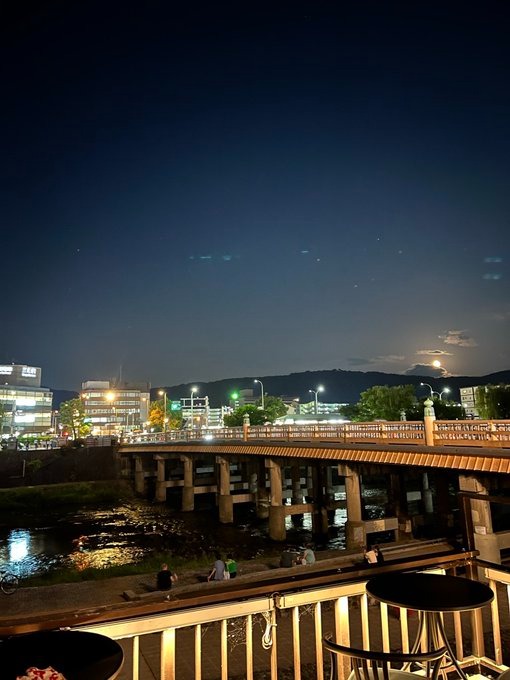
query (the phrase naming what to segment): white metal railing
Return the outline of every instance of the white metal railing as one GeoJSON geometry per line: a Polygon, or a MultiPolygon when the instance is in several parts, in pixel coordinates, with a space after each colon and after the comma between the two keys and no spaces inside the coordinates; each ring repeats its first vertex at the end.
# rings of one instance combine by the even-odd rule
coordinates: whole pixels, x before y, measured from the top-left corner
{"type": "MultiPolygon", "coordinates": [[[[407,444],[425,445],[424,423],[420,421],[397,421],[395,422],[377,422],[305,425],[279,425],[223,428],[219,429],[198,428],[193,430],[171,430],[167,432],[139,434],[124,438],[122,443],[137,444],[170,442],[175,441],[233,440],[242,441],[268,440],[275,441],[305,441],[309,440],[334,441],[348,443],[366,443],[407,444]]],[[[434,445],[476,446],[485,447],[510,447],[510,420],[486,421],[476,420],[474,421],[434,421],[433,428],[434,445]]]]}
{"type": "MultiPolygon", "coordinates": [[[[252,680],[259,671],[272,680],[279,680],[282,676],[300,680],[311,667],[317,680],[328,678],[329,658],[323,653],[322,638],[325,633],[332,632],[336,641],[341,644],[388,650],[398,648],[407,652],[417,629],[417,621],[413,613],[405,610],[391,611],[387,605],[370,603],[365,591],[366,580],[272,596],[160,614],[142,616],[128,620],[78,627],[83,630],[102,633],[120,641],[125,650],[126,661],[121,680],[191,680],[241,678],[252,680]]],[[[492,568],[485,572],[496,595],[495,603],[480,617],[457,612],[444,615],[446,630],[461,665],[480,662],[496,672],[503,670],[501,638],[501,615],[508,622],[508,590],[510,586],[510,575],[492,568]]],[[[436,568],[436,574],[445,572],[436,568]]]]}

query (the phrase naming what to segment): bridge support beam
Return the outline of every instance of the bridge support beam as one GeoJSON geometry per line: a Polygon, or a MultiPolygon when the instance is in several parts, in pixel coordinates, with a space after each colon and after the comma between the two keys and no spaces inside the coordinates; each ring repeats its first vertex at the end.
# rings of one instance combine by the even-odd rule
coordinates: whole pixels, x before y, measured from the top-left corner
{"type": "Polygon", "coordinates": [[[313,490],[312,494],[314,510],[312,514],[312,531],[315,538],[322,538],[328,534],[328,523],[327,510],[325,504],[323,476],[323,468],[319,462],[312,467],[313,490]]]}
{"type": "Polygon", "coordinates": [[[279,541],[286,541],[285,516],[285,509],[283,505],[282,478],[282,468],[279,462],[272,459],[268,459],[266,465],[269,471],[270,485],[269,529],[269,535],[272,540],[279,541]]]}
{"type": "Polygon", "coordinates": [[[182,495],[182,512],[190,512],[194,510],[194,475],[193,458],[189,456],[181,456],[181,460],[183,464],[184,481],[182,495]]]}
{"type": "Polygon", "coordinates": [[[144,471],[143,460],[141,456],[135,456],[135,493],[141,495],[145,495],[145,475],[144,471]]]}
{"type": "Polygon", "coordinates": [[[166,476],[165,474],[166,466],[165,464],[166,460],[164,457],[160,457],[156,456],[155,459],[157,463],[157,474],[156,481],[155,500],[158,502],[166,502],[167,498],[166,476]]]}
{"type": "Polygon", "coordinates": [[[230,464],[228,459],[224,457],[217,457],[216,461],[218,465],[219,482],[218,487],[218,497],[219,519],[220,523],[225,524],[229,524],[233,523],[233,498],[230,492],[230,464]]]}
{"type": "MultiPolygon", "coordinates": [[[[493,531],[490,503],[482,500],[470,499],[470,506],[475,548],[480,552],[480,559],[499,564],[501,563],[501,558],[497,535],[493,531]]],[[[475,493],[484,495],[488,495],[489,491],[489,484],[476,475],[459,474],[459,487],[460,491],[475,493]]]]}
{"type": "Polygon", "coordinates": [[[270,503],[268,490],[266,486],[266,458],[257,461],[258,465],[257,480],[256,513],[258,519],[268,519],[269,515],[269,507],[270,503]]]}
{"type": "Polygon", "coordinates": [[[345,526],[346,546],[349,549],[361,549],[366,546],[366,536],[364,523],[362,519],[361,487],[360,480],[360,476],[357,470],[348,465],[339,465],[338,471],[340,476],[345,478],[346,503],[347,507],[347,521],[345,526]]]}

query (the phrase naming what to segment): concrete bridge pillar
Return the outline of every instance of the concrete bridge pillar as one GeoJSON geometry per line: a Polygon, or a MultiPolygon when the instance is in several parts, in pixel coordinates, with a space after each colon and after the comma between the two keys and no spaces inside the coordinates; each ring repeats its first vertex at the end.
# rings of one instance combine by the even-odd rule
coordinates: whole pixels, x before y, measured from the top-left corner
{"type": "Polygon", "coordinates": [[[224,457],[217,457],[216,461],[218,465],[218,473],[219,477],[218,490],[219,522],[225,524],[233,523],[233,498],[230,492],[230,464],[228,459],[224,457]]]}
{"type": "MultiPolygon", "coordinates": [[[[497,536],[493,531],[490,503],[482,500],[470,499],[471,518],[474,536],[475,549],[480,552],[480,559],[499,564],[501,563],[501,556],[497,536]]],[[[489,495],[489,483],[481,478],[472,474],[459,474],[459,490],[484,495],[489,495]]]]}
{"type": "Polygon", "coordinates": [[[365,526],[362,517],[362,505],[360,476],[357,470],[349,465],[341,464],[338,468],[339,475],[345,477],[345,483],[347,514],[347,519],[345,527],[346,545],[347,549],[362,549],[366,544],[366,539],[365,526]]]}
{"type": "Polygon", "coordinates": [[[428,473],[424,472],[422,476],[422,496],[424,511],[427,514],[431,514],[434,512],[432,491],[429,484],[428,473]]]}
{"type": "Polygon", "coordinates": [[[313,468],[311,465],[307,465],[306,468],[306,483],[307,495],[309,498],[313,498],[314,488],[313,472],[313,468]]]}
{"type": "Polygon", "coordinates": [[[409,515],[406,486],[403,472],[391,472],[389,476],[388,506],[388,515],[398,517],[398,531],[405,536],[412,533],[412,524],[409,515]]]}
{"type": "Polygon", "coordinates": [[[184,455],[180,457],[183,464],[183,469],[184,479],[182,495],[182,512],[190,512],[194,510],[194,472],[193,457],[184,455]]]}
{"type": "Polygon", "coordinates": [[[435,473],[435,480],[437,503],[437,509],[444,532],[447,534],[452,530],[454,524],[453,519],[453,514],[450,507],[449,480],[448,476],[444,474],[439,474],[435,473]]]}
{"type": "Polygon", "coordinates": [[[312,469],[313,486],[312,497],[314,505],[314,510],[312,514],[312,532],[315,537],[324,537],[328,532],[328,519],[325,503],[323,477],[323,469],[320,463],[316,463],[312,469]]]}
{"type": "Polygon", "coordinates": [[[292,496],[292,504],[299,504],[303,503],[303,492],[301,488],[301,469],[299,464],[297,462],[291,466],[292,496]]]}
{"type": "Polygon", "coordinates": [[[283,505],[282,480],[282,468],[280,463],[272,459],[268,459],[266,464],[269,470],[270,486],[269,526],[269,535],[272,540],[279,541],[285,541],[286,537],[285,520],[285,509],[283,505]]]}
{"type": "Polygon", "coordinates": [[[141,456],[135,456],[135,492],[140,495],[145,495],[145,477],[143,464],[143,460],[141,456]]]}
{"type": "Polygon", "coordinates": [[[166,461],[164,457],[156,456],[155,459],[157,463],[157,474],[156,483],[155,500],[158,502],[166,502],[167,498],[166,477],[165,475],[166,461]]]}
{"type": "Polygon", "coordinates": [[[259,519],[268,519],[269,515],[269,509],[270,503],[268,490],[266,486],[266,460],[262,458],[257,461],[258,466],[257,477],[256,513],[259,519]]]}

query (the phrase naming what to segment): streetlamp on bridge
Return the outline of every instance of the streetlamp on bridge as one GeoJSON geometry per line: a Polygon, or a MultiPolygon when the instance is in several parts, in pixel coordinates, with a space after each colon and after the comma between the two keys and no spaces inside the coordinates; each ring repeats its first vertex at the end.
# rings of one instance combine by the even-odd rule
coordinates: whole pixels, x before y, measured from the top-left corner
{"type": "Polygon", "coordinates": [[[317,390],[309,389],[310,393],[314,394],[315,408],[315,415],[318,415],[318,393],[324,391],[324,387],[323,386],[319,386],[315,389],[317,390]]]}
{"type": "Polygon", "coordinates": [[[258,379],[256,379],[255,378],[254,383],[259,383],[261,388],[261,404],[262,410],[265,410],[264,393],[264,387],[262,381],[258,379]]]}
{"type": "Polygon", "coordinates": [[[198,390],[198,388],[194,387],[191,388],[190,403],[190,421],[191,419],[190,425],[190,429],[193,430],[194,424],[194,418],[193,405],[194,395],[198,390]]]}
{"type": "Polygon", "coordinates": [[[164,432],[166,432],[167,428],[167,424],[168,420],[167,415],[167,394],[165,390],[159,390],[158,394],[163,397],[163,409],[164,413],[163,418],[163,424],[164,432]]]}

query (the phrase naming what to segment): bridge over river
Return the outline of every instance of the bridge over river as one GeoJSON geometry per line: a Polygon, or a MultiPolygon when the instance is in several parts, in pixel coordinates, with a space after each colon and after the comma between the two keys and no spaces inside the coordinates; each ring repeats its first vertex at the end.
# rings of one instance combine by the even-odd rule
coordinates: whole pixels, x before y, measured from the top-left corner
{"type": "Polygon", "coordinates": [[[358,548],[367,544],[367,535],[385,531],[409,533],[435,515],[438,523],[452,534],[459,496],[471,496],[470,513],[477,550],[492,562],[497,561],[501,548],[507,547],[493,530],[490,502],[480,498],[504,492],[508,485],[510,466],[510,421],[438,421],[427,416],[422,422],[349,423],[335,426],[328,425],[227,428],[222,430],[176,431],[139,436],[134,440],[124,440],[119,449],[125,476],[133,476],[137,493],[145,493],[153,480],[156,500],[165,502],[169,488],[182,490],[182,511],[193,511],[196,494],[215,493],[220,522],[231,523],[234,519],[234,504],[255,503],[260,518],[268,518],[270,538],[285,541],[287,517],[311,512],[314,534],[327,534],[329,514],[344,503],[347,511],[346,540],[348,548],[358,548]],[[385,479],[387,500],[384,517],[374,520],[363,516],[363,480],[373,475],[385,479]],[[410,515],[410,487],[419,496],[420,512],[410,515]]]}

